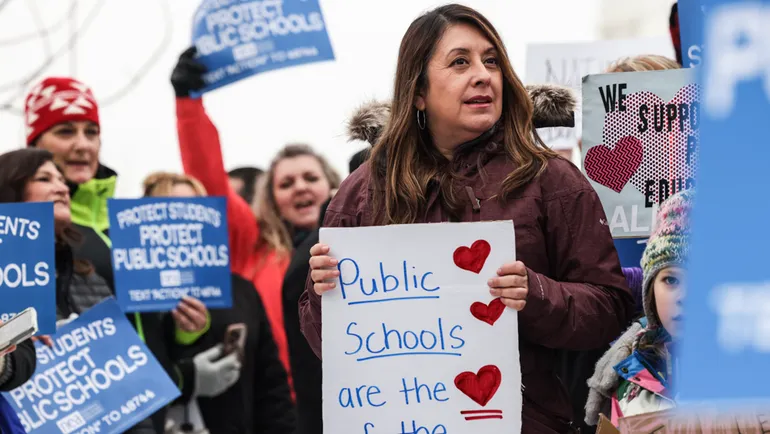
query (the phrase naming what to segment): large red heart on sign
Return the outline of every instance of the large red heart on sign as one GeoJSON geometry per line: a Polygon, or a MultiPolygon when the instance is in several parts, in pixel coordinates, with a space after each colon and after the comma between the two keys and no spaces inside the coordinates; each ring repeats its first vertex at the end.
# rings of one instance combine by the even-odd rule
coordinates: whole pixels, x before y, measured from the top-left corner
{"type": "Polygon", "coordinates": [[[473,316],[480,320],[492,325],[498,320],[504,311],[505,307],[500,298],[494,298],[488,305],[480,302],[475,302],[471,305],[470,310],[473,316]]]}
{"type": "Polygon", "coordinates": [[[491,251],[491,246],[486,240],[477,240],[472,244],[470,248],[463,246],[457,248],[454,252],[453,258],[455,263],[458,267],[478,274],[482,269],[491,251]]]}
{"type": "Polygon", "coordinates": [[[584,164],[587,175],[596,182],[620,193],[624,187],[636,172],[642,162],[644,149],[640,140],[631,136],[627,136],[620,139],[615,146],[611,149],[603,145],[594,146],[587,151],[584,164]]]}
{"type": "MultiPolygon", "coordinates": [[[[658,203],[668,197],[669,193],[673,193],[687,187],[688,179],[691,184],[696,176],[699,151],[699,127],[701,120],[699,104],[701,91],[697,83],[689,83],[679,89],[670,100],[665,100],[650,91],[642,90],[627,95],[624,101],[625,110],[616,109],[604,114],[601,143],[609,147],[630,135],[635,136],[644,146],[642,163],[628,182],[641,194],[653,203],[658,203]],[[660,194],[662,179],[668,184],[668,193],[664,183],[662,190],[665,194],[660,194]],[[669,111],[676,106],[676,112],[669,111]],[[648,185],[651,181],[655,182],[652,186],[648,185]],[[649,195],[650,191],[657,193],[649,195]]],[[[588,123],[600,121],[596,119],[588,119],[588,123]]]]}
{"type": "Polygon", "coordinates": [[[455,386],[466,395],[481,406],[485,406],[493,397],[501,384],[501,373],[498,367],[494,365],[488,365],[481,368],[477,374],[472,372],[463,372],[456,376],[455,381],[455,386]]]}

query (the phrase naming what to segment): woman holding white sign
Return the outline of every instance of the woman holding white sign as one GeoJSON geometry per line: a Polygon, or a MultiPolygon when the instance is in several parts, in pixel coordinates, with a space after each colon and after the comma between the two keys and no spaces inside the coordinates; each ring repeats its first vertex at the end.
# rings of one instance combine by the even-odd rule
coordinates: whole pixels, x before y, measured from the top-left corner
{"type": "MultiPolygon", "coordinates": [[[[345,180],[326,211],[324,227],[352,227],[394,224],[514,220],[517,262],[501,264],[496,276],[489,276],[489,292],[518,313],[523,391],[522,433],[558,433],[574,431],[570,399],[557,374],[559,349],[593,349],[608,344],[627,326],[632,310],[632,299],[627,287],[599,198],[578,168],[546,147],[539,138],[532,123],[533,106],[524,86],[514,72],[499,34],[484,16],[462,5],[446,5],[430,11],[413,22],[402,40],[398,60],[390,121],[373,150],[370,161],[345,180]]],[[[301,302],[304,332],[311,346],[321,355],[321,294],[335,288],[337,260],[328,256],[329,247],[318,244],[312,248],[311,279],[301,302]]]]}

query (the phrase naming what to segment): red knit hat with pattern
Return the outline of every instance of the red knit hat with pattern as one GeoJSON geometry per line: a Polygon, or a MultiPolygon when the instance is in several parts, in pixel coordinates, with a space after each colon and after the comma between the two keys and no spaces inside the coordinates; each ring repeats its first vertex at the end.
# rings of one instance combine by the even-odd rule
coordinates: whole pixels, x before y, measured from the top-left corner
{"type": "Polygon", "coordinates": [[[31,146],[38,137],[46,131],[57,124],[70,121],[90,121],[99,124],[98,105],[90,88],[78,80],[65,77],[49,77],[33,88],[26,98],[25,109],[25,121],[27,140],[27,145],[31,146]]]}

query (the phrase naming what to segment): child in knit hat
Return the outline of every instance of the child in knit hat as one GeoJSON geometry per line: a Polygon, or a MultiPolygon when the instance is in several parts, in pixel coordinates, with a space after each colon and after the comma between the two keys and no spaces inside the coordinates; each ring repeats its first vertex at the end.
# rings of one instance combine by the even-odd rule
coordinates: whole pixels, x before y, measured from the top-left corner
{"type": "Polygon", "coordinates": [[[681,304],[685,291],[683,267],[687,258],[690,230],[689,219],[694,193],[689,189],[672,196],[662,204],[657,215],[656,228],[649,239],[641,261],[643,272],[643,304],[645,317],[631,326],[612,346],[598,362],[594,375],[588,380],[589,394],[586,406],[586,423],[596,426],[600,412],[611,417],[611,422],[617,426],[619,418],[669,409],[675,406],[674,398],[671,394],[673,345],[681,334],[682,309],[681,304]]]}

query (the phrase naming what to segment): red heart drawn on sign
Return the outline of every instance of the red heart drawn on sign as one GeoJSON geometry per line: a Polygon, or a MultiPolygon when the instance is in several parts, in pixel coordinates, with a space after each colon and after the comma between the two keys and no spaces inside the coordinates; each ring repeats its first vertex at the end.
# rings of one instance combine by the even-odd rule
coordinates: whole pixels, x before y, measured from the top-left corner
{"type": "Polygon", "coordinates": [[[499,387],[501,382],[501,373],[498,367],[494,365],[488,365],[481,368],[477,374],[469,371],[463,372],[456,376],[455,381],[455,386],[462,392],[478,404],[484,406],[492,399],[499,387]]]}
{"type": "Polygon", "coordinates": [[[463,246],[457,248],[453,255],[454,262],[458,267],[478,274],[482,269],[491,251],[491,246],[486,240],[477,240],[472,244],[470,248],[463,246]]]}
{"type": "Polygon", "coordinates": [[[642,163],[644,149],[640,140],[631,136],[627,136],[620,139],[612,150],[602,145],[592,147],[587,151],[584,164],[587,175],[596,182],[620,193],[642,163]]]}
{"type": "Polygon", "coordinates": [[[504,311],[505,307],[500,298],[494,298],[488,305],[480,302],[474,302],[469,309],[474,317],[491,325],[493,325],[500,317],[504,311]]]}
{"type": "Polygon", "coordinates": [[[670,100],[666,101],[654,93],[644,90],[628,94],[624,100],[625,110],[621,110],[618,106],[604,115],[601,144],[587,149],[586,157],[593,147],[611,146],[630,135],[638,139],[644,147],[642,162],[628,182],[651,203],[659,203],[668,197],[667,190],[672,194],[694,182],[696,176],[699,151],[700,99],[701,90],[697,83],[689,83],[678,90],[670,100]],[[675,119],[670,118],[672,105],[677,108],[675,119]],[[661,182],[668,183],[663,185],[661,190],[661,182]],[[649,194],[650,190],[656,194],[649,194]]]}

